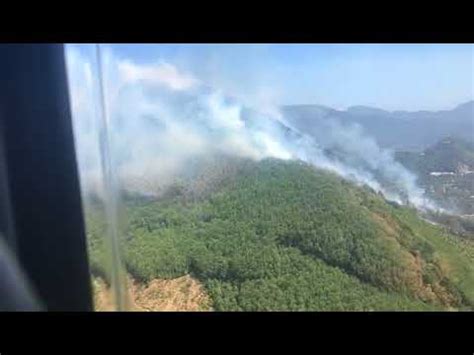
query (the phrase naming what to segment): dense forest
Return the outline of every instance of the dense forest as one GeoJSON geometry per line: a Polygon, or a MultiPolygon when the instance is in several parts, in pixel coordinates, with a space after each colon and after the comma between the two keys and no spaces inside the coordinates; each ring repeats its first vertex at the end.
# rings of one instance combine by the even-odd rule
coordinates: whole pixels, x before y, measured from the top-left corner
{"type": "MultiPolygon", "coordinates": [[[[267,159],[257,162],[240,158],[221,170],[209,184],[196,178],[176,182],[157,198],[126,196],[123,208],[128,220],[126,231],[122,236],[122,251],[127,272],[136,280],[145,284],[157,278],[175,278],[190,274],[203,284],[211,300],[213,309],[219,311],[299,310],[415,310],[474,309],[474,244],[449,233],[441,227],[426,222],[419,218],[415,210],[384,201],[383,197],[366,187],[359,187],[335,175],[315,168],[298,161],[267,159]]],[[[104,220],[99,202],[95,201],[86,207],[90,256],[93,275],[108,280],[106,248],[103,241],[104,220]]]]}

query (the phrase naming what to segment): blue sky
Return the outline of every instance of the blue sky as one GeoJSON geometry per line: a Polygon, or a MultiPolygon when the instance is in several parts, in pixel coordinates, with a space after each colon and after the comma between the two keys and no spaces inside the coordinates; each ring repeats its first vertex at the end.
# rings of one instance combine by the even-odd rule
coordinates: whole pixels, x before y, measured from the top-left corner
{"type": "Polygon", "coordinates": [[[117,57],[131,60],[137,64],[147,65],[165,61],[194,76],[203,82],[236,97],[246,98],[248,102],[258,105],[258,100],[271,101],[274,105],[289,104],[320,104],[342,109],[354,105],[368,105],[390,110],[432,110],[449,109],[474,98],[474,45],[468,45],[330,45],[192,45],[123,44],[110,46],[117,57]]]}

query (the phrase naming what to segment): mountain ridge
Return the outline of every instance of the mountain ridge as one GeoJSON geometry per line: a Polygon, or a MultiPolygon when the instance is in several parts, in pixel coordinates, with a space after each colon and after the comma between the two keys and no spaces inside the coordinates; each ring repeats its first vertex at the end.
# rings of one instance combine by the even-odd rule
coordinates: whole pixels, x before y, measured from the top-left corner
{"type": "Polygon", "coordinates": [[[354,106],[341,111],[318,105],[284,105],[281,109],[285,118],[298,129],[313,135],[317,134],[318,125],[328,120],[337,121],[347,126],[358,125],[370,136],[374,137],[380,147],[405,150],[409,149],[418,150],[424,149],[440,140],[443,136],[450,135],[471,141],[474,134],[474,100],[457,105],[452,110],[430,111],[388,111],[377,108],[365,106],[354,106]]]}

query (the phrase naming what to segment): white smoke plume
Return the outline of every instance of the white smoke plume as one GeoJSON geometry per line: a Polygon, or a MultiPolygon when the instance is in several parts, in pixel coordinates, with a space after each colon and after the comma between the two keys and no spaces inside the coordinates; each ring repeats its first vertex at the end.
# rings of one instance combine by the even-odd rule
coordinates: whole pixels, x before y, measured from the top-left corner
{"type": "Polygon", "coordinates": [[[395,159],[392,151],[379,147],[375,140],[364,132],[361,126],[354,124],[343,124],[334,117],[328,117],[323,120],[314,121],[312,133],[312,142],[306,143],[298,156],[305,156],[304,160],[311,162],[315,165],[335,172],[344,177],[369,186],[377,192],[382,192],[387,199],[401,203],[409,202],[418,208],[438,209],[435,205],[424,196],[424,190],[418,187],[416,181],[416,176],[410,172],[395,159]],[[318,145],[320,149],[310,148],[318,145]]]}
{"type": "MultiPolygon", "coordinates": [[[[270,157],[285,159],[300,159],[321,168],[330,170],[360,184],[366,184],[393,200],[402,201],[399,191],[404,191],[411,203],[418,207],[432,207],[423,198],[423,191],[416,187],[415,177],[394,160],[390,152],[380,149],[374,140],[367,136],[357,127],[346,127],[331,119],[320,127],[321,136],[310,137],[293,129],[293,133],[288,135],[288,125],[278,109],[265,102],[265,112],[271,116],[260,114],[258,106],[249,117],[241,104],[218,90],[208,87],[190,73],[181,71],[171,63],[160,61],[152,65],[140,65],[114,56],[112,52],[106,51],[103,56],[104,80],[108,110],[110,117],[112,156],[122,185],[127,189],[144,193],[152,193],[154,183],[166,184],[185,167],[190,158],[221,153],[229,155],[259,159],[270,157]],[[326,147],[333,147],[344,153],[345,158],[341,159],[327,154],[326,147]],[[378,178],[389,182],[398,188],[392,190],[385,188],[378,178]]],[[[73,48],[67,48],[67,61],[78,161],[83,185],[99,193],[102,187],[99,145],[98,122],[100,118],[97,66],[91,46],[91,57],[73,48]]]]}
{"type": "MultiPolygon", "coordinates": [[[[161,61],[155,65],[139,66],[129,61],[115,58],[110,51],[104,54],[104,81],[110,118],[112,153],[120,180],[131,189],[147,189],[146,182],[158,181],[165,183],[176,175],[190,158],[215,153],[221,153],[258,159],[270,156],[285,159],[291,157],[272,136],[262,129],[248,130],[242,118],[242,106],[226,97],[218,91],[207,88],[190,74],[182,73],[169,63],[161,61]]],[[[67,60],[76,143],[82,182],[90,188],[100,191],[101,185],[98,123],[100,119],[99,95],[97,77],[97,64],[71,47],[67,53],[67,60]]]]}

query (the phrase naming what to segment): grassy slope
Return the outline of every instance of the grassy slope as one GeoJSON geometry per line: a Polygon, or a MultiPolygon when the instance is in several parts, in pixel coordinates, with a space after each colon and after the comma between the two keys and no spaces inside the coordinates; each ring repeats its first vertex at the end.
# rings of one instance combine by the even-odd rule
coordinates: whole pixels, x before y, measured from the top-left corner
{"type": "MultiPolygon", "coordinates": [[[[348,183],[331,174],[319,171],[300,163],[267,160],[259,163],[243,162],[236,178],[228,180],[219,190],[197,200],[190,200],[184,196],[170,196],[160,201],[129,204],[130,229],[124,241],[124,254],[128,271],[137,279],[145,282],[158,278],[172,278],[191,273],[205,284],[216,310],[383,310],[408,309],[412,310],[473,307],[473,259],[468,257],[471,245],[462,246],[440,229],[420,220],[413,211],[388,205],[377,195],[348,183]]],[[[101,253],[99,217],[90,215],[90,233],[91,257],[96,272],[100,271],[101,253]]]]}
{"type": "Polygon", "coordinates": [[[464,240],[447,232],[443,228],[429,224],[417,218],[413,211],[401,211],[396,215],[403,221],[412,227],[418,238],[431,244],[435,251],[435,256],[439,258],[441,264],[445,267],[449,280],[454,284],[465,300],[467,304],[474,308],[474,244],[472,241],[464,240]]]}
{"type": "Polygon", "coordinates": [[[390,221],[398,226],[399,230],[398,240],[410,250],[421,253],[425,266],[425,278],[429,279],[434,270],[438,274],[437,281],[462,300],[462,308],[474,308],[474,244],[472,240],[464,239],[449,233],[444,227],[431,224],[420,218],[415,210],[407,208],[397,208],[390,205],[375,196],[366,195],[362,205],[384,216],[385,221],[390,221]]]}

